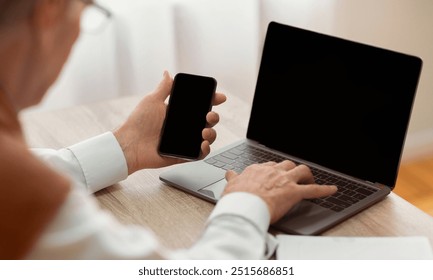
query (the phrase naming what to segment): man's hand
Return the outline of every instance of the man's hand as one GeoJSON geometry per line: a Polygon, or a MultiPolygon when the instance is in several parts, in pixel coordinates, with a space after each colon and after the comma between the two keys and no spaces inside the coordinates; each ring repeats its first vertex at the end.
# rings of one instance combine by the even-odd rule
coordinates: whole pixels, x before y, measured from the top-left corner
{"type": "MultiPolygon", "coordinates": [[[[131,174],[141,169],[148,168],[157,168],[183,162],[184,160],[159,156],[157,149],[161,131],[166,113],[167,105],[165,102],[171,91],[173,80],[165,70],[163,79],[155,91],[145,96],[137,106],[124,124],[113,133],[118,141],[124,153],[128,167],[128,174],[131,174]]],[[[217,134],[213,128],[219,121],[219,115],[213,111],[206,114],[207,126],[202,133],[203,141],[201,146],[203,158],[210,153],[210,145],[215,141],[217,134]]],[[[226,96],[220,93],[216,93],[213,102],[214,106],[221,104],[226,100],[226,96]]]]}
{"type": "Polygon", "coordinates": [[[311,199],[331,195],[337,191],[336,186],[322,185],[314,184],[314,178],[309,168],[304,165],[296,165],[290,161],[284,161],[279,163],[271,162],[260,164],[254,164],[248,167],[240,174],[230,171],[226,172],[226,179],[228,182],[223,195],[234,192],[248,192],[257,195],[265,201],[268,207],[271,217],[271,223],[274,223],[284,216],[290,209],[303,199],[311,199]]]}

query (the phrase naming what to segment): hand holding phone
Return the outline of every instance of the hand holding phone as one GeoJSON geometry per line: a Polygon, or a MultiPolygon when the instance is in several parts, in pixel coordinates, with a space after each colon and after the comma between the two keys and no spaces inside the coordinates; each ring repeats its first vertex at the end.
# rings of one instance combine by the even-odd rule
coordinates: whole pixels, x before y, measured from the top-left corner
{"type": "Polygon", "coordinates": [[[184,73],[178,73],[174,78],[173,86],[170,95],[169,102],[163,127],[161,133],[160,141],[158,150],[161,155],[192,160],[200,158],[201,153],[202,131],[206,126],[206,116],[212,107],[212,101],[215,94],[217,83],[215,78],[184,73]]]}

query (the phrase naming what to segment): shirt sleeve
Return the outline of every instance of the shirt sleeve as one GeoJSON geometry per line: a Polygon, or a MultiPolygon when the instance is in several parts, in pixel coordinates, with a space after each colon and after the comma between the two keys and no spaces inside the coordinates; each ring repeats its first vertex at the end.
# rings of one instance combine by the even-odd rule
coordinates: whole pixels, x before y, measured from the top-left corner
{"type": "Polygon", "coordinates": [[[236,193],[227,195],[220,200],[209,218],[207,226],[201,238],[190,248],[176,251],[172,251],[162,246],[158,239],[151,231],[144,227],[132,225],[124,225],[118,222],[110,213],[99,208],[93,196],[88,196],[77,188],[73,188],[66,202],[56,217],[28,256],[28,259],[136,259],[261,259],[266,258],[266,245],[271,244],[270,254],[275,248],[275,240],[266,233],[269,222],[269,214],[264,202],[259,198],[247,193],[236,193]],[[241,199],[243,204],[238,204],[241,199]]]}
{"type": "Polygon", "coordinates": [[[201,237],[191,248],[173,253],[171,258],[188,259],[267,259],[272,256],[276,248],[277,244],[276,238],[267,233],[270,221],[270,215],[267,206],[263,200],[257,196],[249,193],[239,192],[226,195],[220,199],[210,216],[208,220],[206,228],[201,237]]]}
{"type": "Polygon", "coordinates": [[[112,132],[107,132],[66,148],[58,150],[46,149],[32,149],[32,152],[47,163],[52,167],[70,178],[74,181],[78,181],[80,186],[84,187],[89,193],[93,193],[127,178],[128,174],[127,164],[122,150],[115,137],[112,132]]]}
{"type": "Polygon", "coordinates": [[[108,132],[67,148],[59,150],[33,149],[34,153],[47,162],[54,168],[70,177],[73,183],[73,187],[65,203],[30,254],[28,259],[264,259],[273,253],[276,246],[276,240],[267,233],[270,220],[269,211],[264,201],[257,196],[247,193],[232,193],[221,198],[208,219],[205,230],[197,241],[192,247],[174,251],[163,247],[156,236],[148,229],[142,226],[121,224],[107,211],[100,209],[95,198],[86,194],[95,192],[105,187],[121,181],[127,177],[127,164],[120,146],[112,133],[108,132]]]}

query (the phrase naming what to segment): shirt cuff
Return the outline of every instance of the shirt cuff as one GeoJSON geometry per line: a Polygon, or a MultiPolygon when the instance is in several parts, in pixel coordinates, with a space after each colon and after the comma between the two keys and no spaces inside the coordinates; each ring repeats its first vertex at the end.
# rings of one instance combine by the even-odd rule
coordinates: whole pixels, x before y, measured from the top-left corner
{"type": "Polygon", "coordinates": [[[107,132],[71,146],[68,149],[74,154],[80,165],[84,175],[89,192],[93,193],[127,178],[128,172],[127,164],[122,150],[117,140],[112,132],[107,132]]]}
{"type": "Polygon", "coordinates": [[[263,234],[267,233],[270,223],[270,215],[269,210],[266,204],[262,199],[255,195],[249,193],[243,192],[234,192],[236,193],[231,193],[224,196],[219,200],[216,206],[210,216],[208,220],[211,221],[211,220],[221,216],[238,216],[243,218],[253,224],[263,234]]]}

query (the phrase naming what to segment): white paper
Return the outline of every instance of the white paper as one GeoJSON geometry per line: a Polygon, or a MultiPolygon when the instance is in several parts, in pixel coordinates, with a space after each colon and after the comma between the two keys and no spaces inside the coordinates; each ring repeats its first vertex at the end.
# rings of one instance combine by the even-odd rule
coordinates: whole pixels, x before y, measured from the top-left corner
{"type": "Polygon", "coordinates": [[[275,258],[283,260],[366,260],[412,260],[433,259],[433,255],[432,248],[427,237],[420,236],[404,237],[342,237],[320,236],[277,235],[278,245],[275,258]]]}

